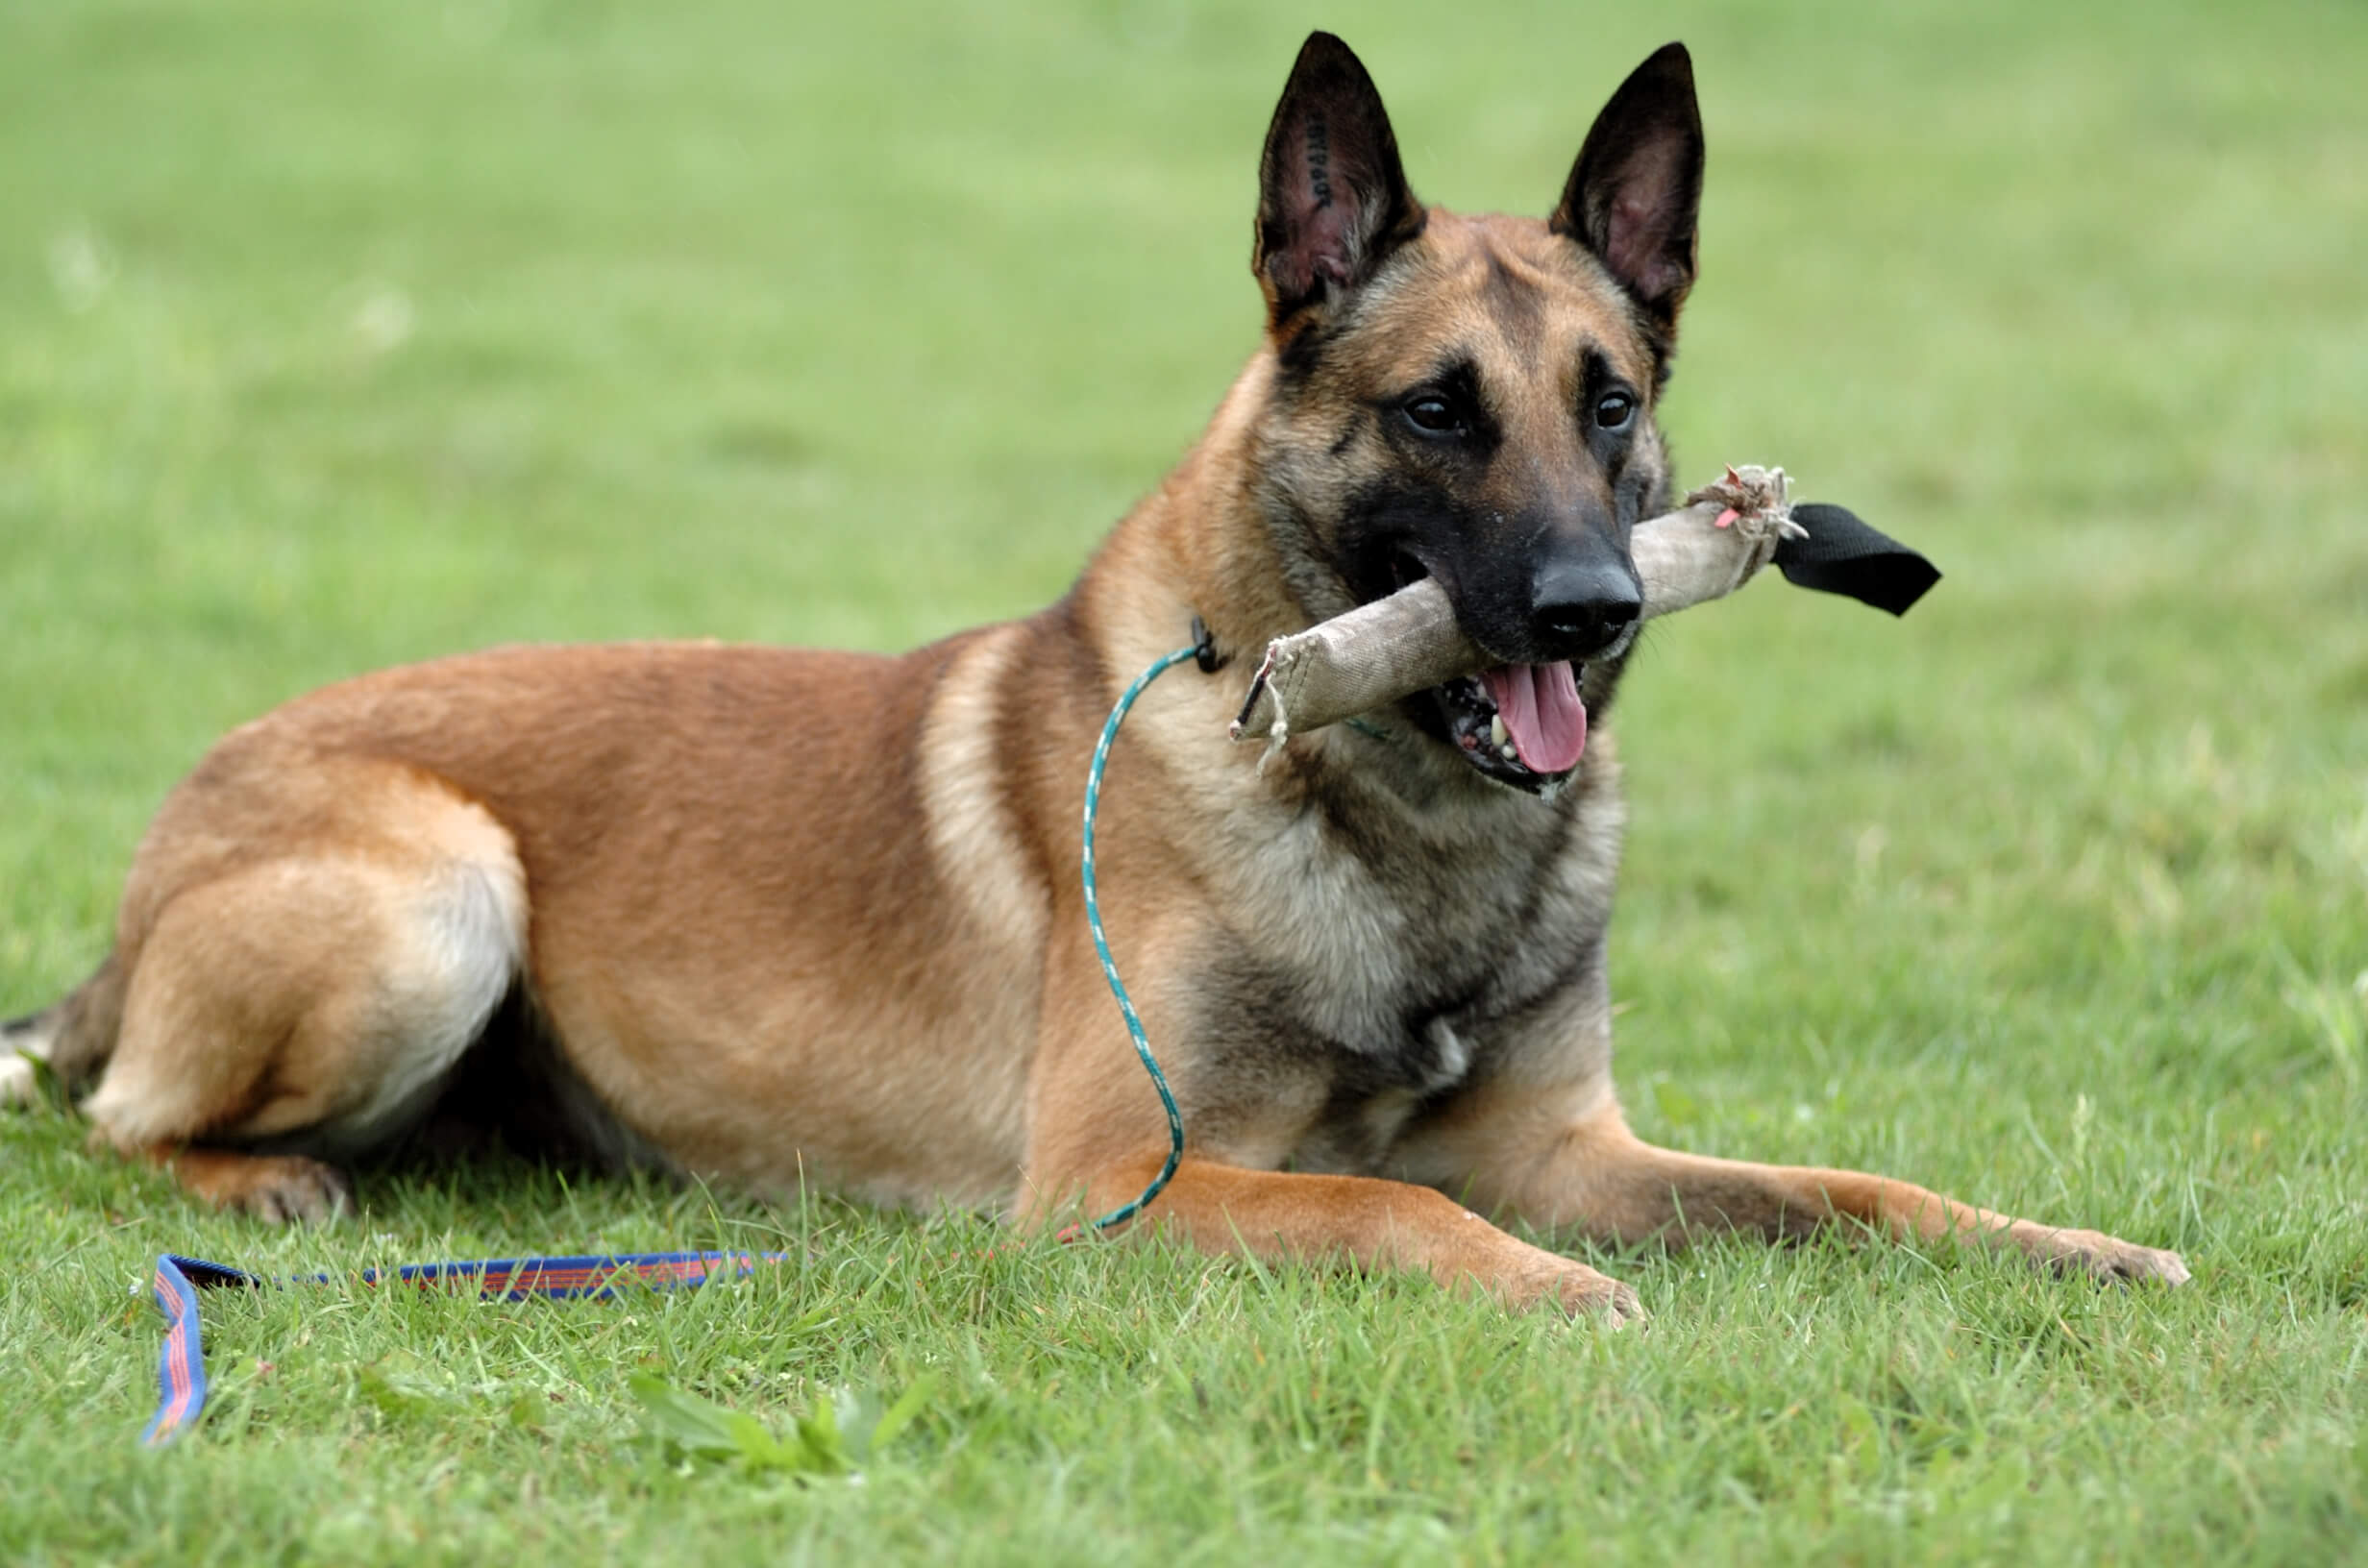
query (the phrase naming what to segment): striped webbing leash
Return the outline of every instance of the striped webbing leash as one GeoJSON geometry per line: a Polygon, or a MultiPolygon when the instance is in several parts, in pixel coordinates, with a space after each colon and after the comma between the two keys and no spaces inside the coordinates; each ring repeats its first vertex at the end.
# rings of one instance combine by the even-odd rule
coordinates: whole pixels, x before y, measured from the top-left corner
{"type": "MultiPolygon", "coordinates": [[[[474,1288],[481,1299],[522,1301],[532,1297],[614,1299],[620,1284],[663,1289],[699,1286],[717,1276],[745,1277],[760,1262],[783,1261],[786,1253],[669,1252],[661,1253],[503,1259],[409,1264],[388,1270],[365,1269],[357,1276],[361,1284],[405,1283],[423,1288],[474,1288]]],[[[227,1265],[172,1254],[159,1256],[152,1281],[153,1295],[169,1325],[159,1361],[160,1404],[141,1439],[148,1446],[166,1444],[196,1421],[204,1407],[209,1389],[203,1352],[198,1290],[218,1287],[264,1288],[275,1282],[227,1265]]],[[[293,1276],[288,1284],[329,1284],[331,1274],[293,1276]]]]}

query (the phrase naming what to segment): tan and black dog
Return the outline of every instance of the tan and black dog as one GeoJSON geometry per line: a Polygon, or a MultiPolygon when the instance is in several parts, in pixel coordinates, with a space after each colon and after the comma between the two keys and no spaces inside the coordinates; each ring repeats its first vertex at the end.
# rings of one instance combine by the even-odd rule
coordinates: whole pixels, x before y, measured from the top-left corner
{"type": "Polygon", "coordinates": [[[1615,1099],[1605,949],[1624,815],[1607,714],[1640,607],[1629,530],[1668,501],[1667,458],[1653,417],[1694,267],[1703,143],[1688,54],[1671,44],[1630,75],[1593,125],[1549,219],[1461,216],[1416,200],[1373,84],[1344,44],[1320,33],[1303,47],[1266,138],[1253,258],[1269,331],[1195,450],[1118,527],[1066,598],[1042,613],[896,657],[695,644],[511,649],[371,674],[305,697],[229,735],[166,799],[131,870],[111,959],[65,1002],[13,1027],[15,1042],[48,1058],[112,1148],[167,1164],[201,1197],[269,1216],[323,1218],[347,1201],[338,1168],[449,1111],[562,1126],[579,1147],[781,1195],[808,1181],[886,1204],[990,1206],[1033,1224],[1133,1197],[1167,1154],[1167,1127],[1097,968],[1079,894],[1079,810],[1089,751],[1120,688],[1205,620],[1218,650],[1236,655],[1432,574],[1499,670],[1411,698],[1366,723],[1295,736],[1270,765],[1224,739],[1254,660],[1170,674],[1145,696],[1114,751],[1097,858],[1113,944],[1182,1105],[1190,1152],[1149,1216],[1204,1249],[1415,1269],[1506,1299],[1633,1315],[1629,1288],[1491,1222],[1622,1241],[1728,1228],[1783,1237],[1838,1219],[1897,1238],[1966,1237],[2098,1276],[2185,1280],[2176,1254],[1986,1212],[1884,1177],[1693,1157],[1639,1141],[1615,1099]]]}

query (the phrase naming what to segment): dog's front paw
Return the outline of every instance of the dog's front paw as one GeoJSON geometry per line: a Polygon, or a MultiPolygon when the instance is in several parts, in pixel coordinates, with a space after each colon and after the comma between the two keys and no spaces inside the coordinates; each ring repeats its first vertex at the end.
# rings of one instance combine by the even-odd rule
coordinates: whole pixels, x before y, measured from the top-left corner
{"type": "Polygon", "coordinates": [[[1631,1286],[1568,1259],[1554,1258],[1552,1266],[1538,1271],[1511,1292],[1517,1306],[1556,1305],[1568,1317],[1596,1319],[1614,1330],[1646,1320],[1639,1296],[1631,1286]]]}
{"type": "Polygon", "coordinates": [[[1610,1328],[1616,1329],[1644,1322],[1645,1317],[1639,1295],[1633,1287],[1589,1269],[1582,1269],[1587,1279],[1567,1282],[1558,1291],[1559,1301],[1565,1311],[1574,1316],[1587,1315],[1598,1317],[1610,1328]]]}
{"type": "Polygon", "coordinates": [[[2175,1252],[2139,1246],[2095,1231],[2085,1230],[2040,1230],[2031,1245],[2035,1259],[2064,1273],[2084,1273],[2105,1282],[2157,1281],[2173,1286],[2187,1283],[2191,1275],[2182,1257],[2175,1252]]]}

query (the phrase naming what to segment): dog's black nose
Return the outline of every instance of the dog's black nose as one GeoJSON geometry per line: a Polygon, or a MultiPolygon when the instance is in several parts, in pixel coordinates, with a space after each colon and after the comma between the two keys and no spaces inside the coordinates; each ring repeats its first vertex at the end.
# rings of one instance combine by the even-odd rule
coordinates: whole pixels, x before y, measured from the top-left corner
{"type": "Polygon", "coordinates": [[[1533,577],[1531,632],[1542,649],[1559,658],[1585,659],[1611,646],[1641,616],[1641,588],[1632,571],[1616,561],[1578,562],[1561,559],[1542,566],[1533,577]]]}

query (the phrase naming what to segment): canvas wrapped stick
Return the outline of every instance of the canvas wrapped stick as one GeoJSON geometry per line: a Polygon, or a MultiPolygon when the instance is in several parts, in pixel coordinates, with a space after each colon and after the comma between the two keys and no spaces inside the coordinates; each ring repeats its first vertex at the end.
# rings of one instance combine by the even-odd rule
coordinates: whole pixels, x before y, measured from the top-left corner
{"type": "MultiPolygon", "coordinates": [[[[1632,558],[1641,580],[1643,618],[1665,615],[1733,593],[1771,561],[1797,584],[1840,593],[1901,615],[1940,576],[1927,560],[1834,505],[1791,507],[1784,470],[1743,465],[1690,495],[1680,509],[1638,524],[1632,535],[1632,558]]],[[[1278,746],[1292,733],[1323,727],[1450,680],[1478,673],[1495,663],[1463,633],[1443,586],[1426,577],[1390,596],[1269,645],[1230,735],[1278,746]]]]}

